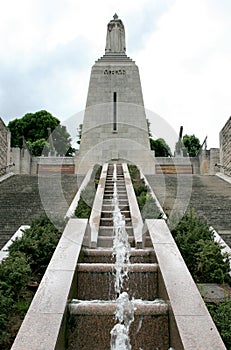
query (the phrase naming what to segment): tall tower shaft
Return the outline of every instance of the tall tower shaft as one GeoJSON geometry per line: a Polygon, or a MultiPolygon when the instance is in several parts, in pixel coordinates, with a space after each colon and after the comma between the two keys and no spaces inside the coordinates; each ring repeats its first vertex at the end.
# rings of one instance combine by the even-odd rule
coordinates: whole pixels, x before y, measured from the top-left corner
{"type": "Polygon", "coordinates": [[[114,19],[109,22],[107,28],[105,55],[98,60],[92,68],[84,117],[80,147],[77,159],[77,171],[80,173],[85,173],[91,165],[115,160],[130,162],[140,165],[146,173],[154,173],[154,163],[153,154],[150,150],[149,138],[138,67],[136,66],[135,62],[126,55],[125,34],[124,25],[117,15],[114,15],[114,19]]]}

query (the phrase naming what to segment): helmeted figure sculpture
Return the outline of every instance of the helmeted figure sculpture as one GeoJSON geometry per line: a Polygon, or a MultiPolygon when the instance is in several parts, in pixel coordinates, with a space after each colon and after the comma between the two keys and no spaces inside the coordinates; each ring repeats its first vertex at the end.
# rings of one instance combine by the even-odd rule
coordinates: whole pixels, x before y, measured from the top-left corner
{"type": "Polygon", "coordinates": [[[112,20],[108,23],[107,30],[106,46],[105,50],[105,54],[116,53],[125,54],[126,50],[125,39],[125,31],[123,23],[118,17],[116,13],[113,17],[113,20],[112,20]]]}

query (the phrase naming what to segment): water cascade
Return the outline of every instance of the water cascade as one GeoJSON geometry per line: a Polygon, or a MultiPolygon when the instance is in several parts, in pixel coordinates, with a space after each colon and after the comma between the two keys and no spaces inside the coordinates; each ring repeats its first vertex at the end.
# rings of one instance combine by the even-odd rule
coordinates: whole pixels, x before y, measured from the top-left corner
{"type": "Polygon", "coordinates": [[[115,258],[115,292],[117,296],[115,317],[118,322],[111,331],[111,350],[130,350],[131,346],[129,336],[129,329],[130,325],[134,320],[134,305],[129,299],[128,292],[122,292],[124,279],[128,279],[128,274],[130,262],[129,260],[131,248],[128,240],[128,236],[125,227],[125,219],[121,213],[119,206],[119,203],[117,187],[117,171],[116,166],[114,163],[113,180],[113,207],[114,205],[113,216],[114,237],[113,246],[113,255],[115,258]]]}

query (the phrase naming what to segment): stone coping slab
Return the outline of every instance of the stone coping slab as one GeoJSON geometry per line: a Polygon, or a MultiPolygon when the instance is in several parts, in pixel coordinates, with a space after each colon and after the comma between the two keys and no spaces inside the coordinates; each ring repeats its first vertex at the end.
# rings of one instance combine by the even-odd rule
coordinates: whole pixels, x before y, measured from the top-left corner
{"type": "MultiPolygon", "coordinates": [[[[177,345],[177,349],[197,350],[208,349],[225,350],[226,348],[214,323],[206,307],[198,289],[195,284],[189,271],[167,226],[166,222],[162,219],[145,219],[144,232],[148,231],[150,235],[160,269],[162,278],[171,307],[172,313],[179,333],[182,346],[177,345]]],[[[174,348],[174,339],[172,339],[171,343],[174,348]]]]}
{"type": "MultiPolygon", "coordinates": [[[[69,305],[69,310],[72,315],[114,315],[116,310],[116,301],[102,301],[104,302],[98,300],[90,301],[73,300],[69,305]]],[[[131,301],[134,306],[135,310],[135,315],[152,315],[167,314],[169,309],[168,304],[159,299],[152,301],[135,300],[137,299],[131,301]]]]}
{"type": "Polygon", "coordinates": [[[103,199],[104,192],[107,174],[108,168],[108,163],[104,163],[102,169],[101,174],[98,186],[97,187],[95,198],[93,204],[91,214],[89,220],[90,237],[90,241],[89,244],[91,248],[96,248],[97,246],[98,235],[100,224],[100,218],[102,209],[103,199]]]}
{"type": "Polygon", "coordinates": [[[93,167],[91,167],[88,171],[81,184],[70,206],[66,213],[64,218],[66,219],[71,217],[75,214],[74,213],[79,201],[81,193],[86,187],[89,182],[90,181],[93,170],[93,167]]]}
{"type": "Polygon", "coordinates": [[[10,173],[5,174],[0,177],[0,183],[11,177],[15,175],[15,173],[14,172],[10,172],[10,173]]]}
{"type": "MultiPolygon", "coordinates": [[[[83,251],[86,256],[103,256],[101,255],[107,256],[111,256],[112,258],[113,248],[104,248],[100,247],[96,249],[90,249],[84,248],[84,250],[83,251]]],[[[147,248],[143,249],[131,248],[130,255],[130,257],[135,256],[148,256],[151,254],[153,254],[153,248],[147,248]]]]}
{"type": "Polygon", "coordinates": [[[222,173],[216,173],[215,175],[219,177],[225,181],[231,184],[231,177],[222,173]]]}
{"type": "Polygon", "coordinates": [[[70,219],[67,224],[62,235],[51,260],[34,297],[11,349],[14,350],[52,350],[61,348],[57,344],[60,333],[68,299],[70,294],[75,273],[77,263],[83,239],[87,226],[87,219],[79,219],[70,219]]]}
{"type": "Polygon", "coordinates": [[[23,225],[19,227],[19,228],[13,235],[10,239],[3,247],[0,251],[0,262],[4,259],[8,257],[9,255],[9,254],[8,250],[11,245],[16,238],[21,238],[23,234],[23,231],[30,228],[30,226],[28,225],[23,225]]]}
{"type": "Polygon", "coordinates": [[[167,220],[167,217],[163,209],[158,200],[149,183],[147,179],[143,173],[140,168],[139,168],[141,179],[142,177],[145,183],[148,188],[148,190],[155,202],[162,215],[162,217],[163,219],[167,220]]]}
{"type": "MultiPolygon", "coordinates": [[[[115,264],[111,263],[79,263],[77,266],[78,272],[89,272],[100,273],[104,272],[104,273],[108,272],[112,272],[116,270],[115,264]]],[[[130,273],[136,272],[140,273],[151,272],[157,272],[158,268],[158,264],[154,263],[133,263],[131,264],[130,264],[128,269],[130,273]]]]}
{"type": "Polygon", "coordinates": [[[136,246],[138,248],[142,248],[142,232],[143,222],[141,214],[139,209],[134,190],[130,176],[128,168],[127,163],[123,163],[122,166],[124,175],[125,185],[127,193],[128,201],[130,209],[130,212],[132,223],[134,235],[136,246]]]}
{"type": "Polygon", "coordinates": [[[231,249],[218,233],[212,226],[210,226],[210,230],[212,230],[214,241],[218,243],[220,245],[222,254],[226,253],[229,254],[229,259],[230,269],[229,274],[231,277],[231,249]]]}

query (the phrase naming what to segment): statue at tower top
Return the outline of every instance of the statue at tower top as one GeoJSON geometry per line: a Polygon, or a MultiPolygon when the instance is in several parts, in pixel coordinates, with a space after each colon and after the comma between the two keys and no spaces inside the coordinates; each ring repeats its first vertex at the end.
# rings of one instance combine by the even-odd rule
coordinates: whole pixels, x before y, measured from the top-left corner
{"type": "Polygon", "coordinates": [[[125,31],[124,27],[123,22],[119,19],[117,14],[113,15],[113,20],[110,21],[107,26],[107,32],[106,43],[105,54],[115,53],[124,54],[125,54],[126,50],[125,41],[125,31]]]}

